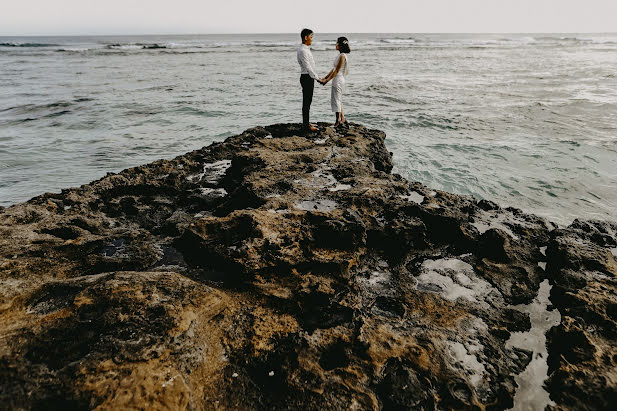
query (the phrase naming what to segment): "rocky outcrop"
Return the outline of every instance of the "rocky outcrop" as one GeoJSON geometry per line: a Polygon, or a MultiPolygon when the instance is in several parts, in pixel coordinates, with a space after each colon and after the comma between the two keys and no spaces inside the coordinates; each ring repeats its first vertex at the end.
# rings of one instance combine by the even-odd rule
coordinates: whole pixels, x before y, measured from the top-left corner
{"type": "Polygon", "coordinates": [[[513,208],[435,190],[391,174],[392,163],[381,132],[353,124],[347,131],[321,125],[318,133],[302,137],[296,124],[259,127],[185,155],[112,174],[88,185],[38,197],[26,203],[0,210],[0,404],[5,408],[287,409],[510,408],[517,388],[516,378],[531,360],[532,352],[506,344],[512,334],[530,329],[529,316],[514,306],[532,302],[543,279],[552,281],[551,301],[561,314],[561,323],[548,332],[550,378],[547,385],[556,408],[603,408],[616,403],[616,227],[607,223],[577,222],[564,229],[513,208]]]}
{"type": "Polygon", "coordinates": [[[561,313],[563,321],[548,332],[550,378],[548,385],[555,401],[564,408],[579,409],[614,409],[617,402],[617,225],[605,222],[576,220],[567,228],[554,231],[547,253],[549,259],[547,269],[554,286],[551,293],[551,300],[561,313]]]}

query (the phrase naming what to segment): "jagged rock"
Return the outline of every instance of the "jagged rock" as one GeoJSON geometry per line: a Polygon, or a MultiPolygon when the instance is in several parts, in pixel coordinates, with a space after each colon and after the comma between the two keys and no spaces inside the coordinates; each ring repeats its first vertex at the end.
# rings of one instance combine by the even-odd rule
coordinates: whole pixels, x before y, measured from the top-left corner
{"type": "Polygon", "coordinates": [[[551,300],[562,316],[561,324],[548,332],[550,378],[547,383],[558,404],[571,409],[613,409],[617,401],[617,225],[606,222],[575,220],[567,229],[556,230],[547,249],[547,273],[555,285],[551,292],[551,300]]]}
{"type": "Polygon", "coordinates": [[[562,323],[549,332],[550,393],[558,408],[603,408],[615,403],[616,240],[614,225],[579,221],[565,229],[512,208],[503,209],[489,201],[437,191],[391,174],[392,162],[384,143],[385,133],[355,125],[344,131],[321,125],[321,132],[304,136],[296,124],[281,124],[256,128],[185,155],[112,174],[82,187],[45,194],[20,205],[0,209],[0,404],[2,408],[29,408],[312,409],[446,409],[451,408],[504,409],[513,406],[515,378],[531,360],[531,352],[505,346],[511,333],[530,329],[529,317],[511,305],[530,302],[547,276],[553,281],[552,301],[562,314],[562,323]]]}

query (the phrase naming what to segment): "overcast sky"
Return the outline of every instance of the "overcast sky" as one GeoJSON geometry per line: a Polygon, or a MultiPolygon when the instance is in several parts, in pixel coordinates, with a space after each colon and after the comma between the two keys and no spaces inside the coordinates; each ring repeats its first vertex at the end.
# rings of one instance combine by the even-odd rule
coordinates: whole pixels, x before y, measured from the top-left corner
{"type": "Polygon", "coordinates": [[[0,35],[158,34],[235,33],[295,33],[305,26],[322,33],[393,32],[418,33],[430,32],[459,33],[507,32],[513,33],[546,32],[617,32],[617,0],[330,0],[297,1],[293,0],[107,0],[100,1],[79,0],[2,0],[0,11],[0,35]]]}

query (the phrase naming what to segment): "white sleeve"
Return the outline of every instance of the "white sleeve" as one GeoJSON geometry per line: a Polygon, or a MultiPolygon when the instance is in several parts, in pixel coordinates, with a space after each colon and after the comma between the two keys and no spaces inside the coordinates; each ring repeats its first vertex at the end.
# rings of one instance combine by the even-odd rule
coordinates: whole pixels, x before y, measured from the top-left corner
{"type": "Polygon", "coordinates": [[[302,55],[302,61],[304,66],[307,70],[309,75],[314,79],[318,79],[319,77],[315,71],[313,65],[309,56],[309,52],[303,52],[302,55]]]}

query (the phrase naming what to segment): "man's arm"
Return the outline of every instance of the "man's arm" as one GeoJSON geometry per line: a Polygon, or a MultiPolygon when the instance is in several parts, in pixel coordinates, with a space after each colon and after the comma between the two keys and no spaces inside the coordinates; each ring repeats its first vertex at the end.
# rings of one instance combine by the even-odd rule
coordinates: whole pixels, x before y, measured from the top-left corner
{"type": "Polygon", "coordinates": [[[311,60],[309,56],[309,51],[304,50],[301,57],[304,68],[306,68],[311,78],[315,79],[319,79],[319,77],[315,71],[311,63],[311,60]]]}

